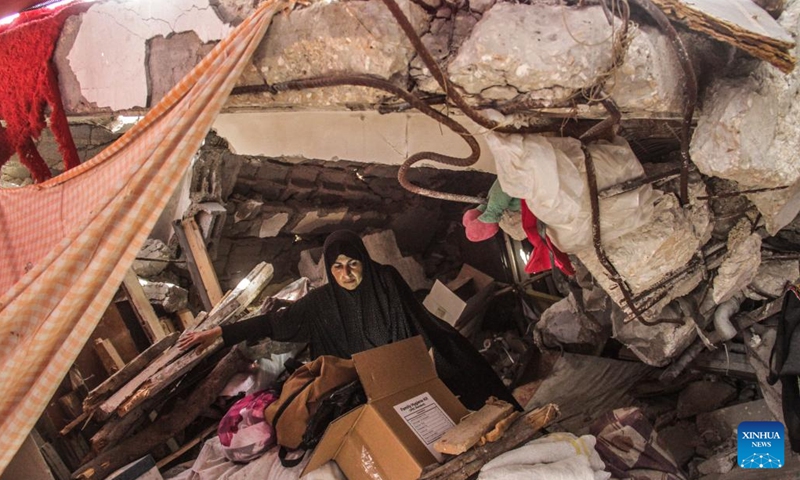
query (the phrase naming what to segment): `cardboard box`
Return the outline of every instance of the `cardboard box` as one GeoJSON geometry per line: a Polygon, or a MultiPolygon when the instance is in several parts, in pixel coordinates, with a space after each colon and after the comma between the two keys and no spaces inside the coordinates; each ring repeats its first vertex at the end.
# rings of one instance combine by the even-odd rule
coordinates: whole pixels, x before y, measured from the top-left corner
{"type": "Polygon", "coordinates": [[[428,296],[424,299],[423,304],[432,314],[458,328],[470,319],[481,313],[491,295],[496,290],[496,284],[493,278],[464,263],[457,277],[446,285],[437,280],[428,296]]]}
{"type": "Polygon", "coordinates": [[[418,478],[424,467],[437,461],[433,445],[438,438],[467,414],[467,410],[437,376],[422,337],[416,337],[353,355],[354,364],[367,395],[368,402],[331,423],[313,453],[301,476],[319,467],[329,460],[334,459],[349,480],[371,480],[378,478],[397,480],[413,480],[418,478]]]}

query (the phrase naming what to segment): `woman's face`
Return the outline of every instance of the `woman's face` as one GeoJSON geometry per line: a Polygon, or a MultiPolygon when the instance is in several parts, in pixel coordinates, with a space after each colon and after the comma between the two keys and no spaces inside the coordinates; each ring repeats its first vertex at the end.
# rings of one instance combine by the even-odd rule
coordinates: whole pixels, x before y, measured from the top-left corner
{"type": "Polygon", "coordinates": [[[363,279],[363,265],[361,261],[354,259],[342,254],[340,254],[336,259],[331,267],[331,272],[338,285],[347,290],[351,291],[357,288],[363,279]]]}

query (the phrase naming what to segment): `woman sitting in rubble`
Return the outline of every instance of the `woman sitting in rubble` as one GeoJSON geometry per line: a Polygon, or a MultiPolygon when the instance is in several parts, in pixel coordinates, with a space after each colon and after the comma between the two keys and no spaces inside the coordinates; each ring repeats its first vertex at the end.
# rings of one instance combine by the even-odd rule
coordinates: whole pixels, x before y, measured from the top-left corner
{"type": "Polygon", "coordinates": [[[185,349],[198,344],[208,345],[221,336],[226,345],[233,345],[247,339],[268,337],[278,341],[309,342],[312,359],[322,355],[350,358],[353,354],[421,334],[428,347],[432,349],[434,362],[439,377],[468,409],[480,409],[491,395],[503,400],[522,410],[489,364],[470,342],[449,324],[431,315],[414,296],[413,292],[394,267],[377,263],[370,258],[360,237],[353,232],[342,230],[330,234],[324,243],[323,254],[328,284],[314,290],[285,309],[232,324],[187,334],[178,341],[178,348],[185,349]]]}

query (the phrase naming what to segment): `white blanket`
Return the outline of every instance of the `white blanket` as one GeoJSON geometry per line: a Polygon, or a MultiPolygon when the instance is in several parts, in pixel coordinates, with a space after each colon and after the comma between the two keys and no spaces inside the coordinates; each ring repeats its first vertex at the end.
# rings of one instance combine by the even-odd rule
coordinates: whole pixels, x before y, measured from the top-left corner
{"type": "MultiPolygon", "coordinates": [[[[246,464],[239,464],[231,462],[224,456],[219,439],[215,436],[205,443],[198,457],[190,469],[168,480],[296,480],[301,478],[300,474],[310,458],[310,453],[307,453],[303,461],[298,465],[292,468],[285,468],[281,465],[278,455],[278,448],[274,447],[266,452],[260,457],[246,464]]],[[[302,480],[347,480],[336,464],[331,461],[316,470],[308,473],[302,480]]]]}

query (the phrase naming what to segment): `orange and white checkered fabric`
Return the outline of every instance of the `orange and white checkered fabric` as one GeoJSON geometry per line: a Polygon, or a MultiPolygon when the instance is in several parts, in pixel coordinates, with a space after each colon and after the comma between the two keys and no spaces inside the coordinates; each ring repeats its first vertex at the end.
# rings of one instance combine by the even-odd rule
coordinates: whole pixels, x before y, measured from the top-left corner
{"type": "Polygon", "coordinates": [[[47,182],[18,189],[0,189],[0,473],[4,470],[34,425],[101,318],[126,273],[182,177],[277,11],[292,5],[290,0],[269,0],[221,42],[133,128],[95,158],[47,182]]]}

